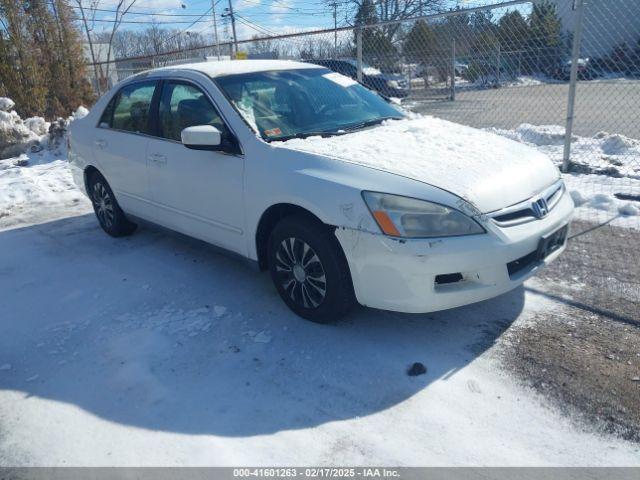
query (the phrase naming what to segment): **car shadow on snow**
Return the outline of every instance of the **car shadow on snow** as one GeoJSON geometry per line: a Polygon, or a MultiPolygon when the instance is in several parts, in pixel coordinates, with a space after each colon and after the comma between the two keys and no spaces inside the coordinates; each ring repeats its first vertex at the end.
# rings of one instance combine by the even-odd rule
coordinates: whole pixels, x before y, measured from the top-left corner
{"type": "Polygon", "coordinates": [[[182,433],[246,436],[317,426],[328,422],[372,415],[405,401],[434,382],[445,381],[493,345],[524,308],[524,295],[522,287],[490,301],[448,311],[422,315],[408,315],[358,308],[345,319],[329,325],[318,325],[296,318],[281,302],[266,273],[259,273],[197,241],[146,226],[129,238],[113,239],[102,233],[91,214],[0,233],[0,289],[11,294],[0,306],[0,363],[11,366],[0,373],[0,388],[77,406],[108,421],[149,429],[182,433]],[[412,378],[405,372],[414,361],[424,363],[428,373],[412,378]]]}

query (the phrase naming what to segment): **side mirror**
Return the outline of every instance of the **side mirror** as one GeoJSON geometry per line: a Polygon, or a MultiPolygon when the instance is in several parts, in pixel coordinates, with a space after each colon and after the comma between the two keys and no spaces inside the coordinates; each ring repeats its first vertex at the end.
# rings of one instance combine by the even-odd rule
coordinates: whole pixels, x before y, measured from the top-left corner
{"type": "Polygon", "coordinates": [[[221,133],[216,127],[209,125],[200,125],[196,126],[188,127],[181,131],[181,139],[183,144],[188,148],[198,150],[219,150],[222,142],[221,133]]]}

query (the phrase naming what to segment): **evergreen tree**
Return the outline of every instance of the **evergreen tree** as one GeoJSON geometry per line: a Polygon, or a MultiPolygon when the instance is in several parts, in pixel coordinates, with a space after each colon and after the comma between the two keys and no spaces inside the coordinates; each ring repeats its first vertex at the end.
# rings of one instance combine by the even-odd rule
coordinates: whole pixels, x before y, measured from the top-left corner
{"type": "Polygon", "coordinates": [[[531,35],[528,23],[519,10],[514,10],[503,15],[498,22],[498,36],[504,51],[518,51],[526,48],[527,43],[531,35]]]}
{"type": "MultiPolygon", "coordinates": [[[[397,59],[397,50],[390,40],[379,27],[369,27],[367,28],[362,28],[362,44],[363,60],[383,69],[387,68],[391,68],[397,59]]],[[[356,29],[366,25],[374,25],[378,23],[378,19],[375,6],[372,0],[363,0],[359,7],[355,17],[354,22],[356,29]]]]}
{"type": "Polygon", "coordinates": [[[417,20],[405,38],[403,47],[403,51],[407,59],[413,62],[429,64],[436,50],[437,37],[433,29],[423,20],[417,20]]]}
{"type": "Polygon", "coordinates": [[[495,28],[495,24],[493,22],[493,12],[490,10],[482,10],[474,13],[470,16],[470,21],[471,29],[476,33],[482,33],[495,28]]]}
{"type": "Polygon", "coordinates": [[[556,6],[546,0],[534,4],[529,20],[529,30],[530,34],[528,43],[529,57],[530,63],[535,65],[535,69],[549,74],[560,66],[567,52],[565,43],[563,40],[561,22],[557,12],[556,6]]]}
{"type": "Polygon", "coordinates": [[[519,10],[514,10],[503,15],[498,22],[497,34],[501,49],[501,53],[504,63],[512,77],[516,77],[525,73],[532,73],[528,60],[527,51],[528,42],[531,35],[529,25],[519,10]]]}

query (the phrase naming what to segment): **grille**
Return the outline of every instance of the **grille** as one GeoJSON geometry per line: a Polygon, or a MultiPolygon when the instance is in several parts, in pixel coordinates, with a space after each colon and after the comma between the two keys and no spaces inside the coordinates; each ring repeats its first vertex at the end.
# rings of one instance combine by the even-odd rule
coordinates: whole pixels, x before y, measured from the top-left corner
{"type": "MultiPolygon", "coordinates": [[[[533,198],[512,206],[498,211],[490,215],[494,222],[500,226],[507,227],[517,225],[537,219],[531,206],[533,198]]],[[[544,198],[547,203],[549,213],[556,206],[565,190],[563,182],[560,182],[555,184],[540,195],[540,198],[544,198]]]]}

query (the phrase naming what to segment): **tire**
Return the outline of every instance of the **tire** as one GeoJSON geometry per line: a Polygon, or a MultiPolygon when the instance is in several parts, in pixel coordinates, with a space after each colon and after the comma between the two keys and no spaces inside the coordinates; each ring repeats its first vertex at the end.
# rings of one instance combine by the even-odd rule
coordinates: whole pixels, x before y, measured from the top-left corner
{"type": "Polygon", "coordinates": [[[138,226],[134,223],[129,221],[117,202],[112,190],[104,177],[99,172],[93,172],[88,179],[88,193],[93,205],[94,211],[100,225],[105,232],[111,236],[116,237],[120,237],[129,235],[133,233],[138,226]]]}
{"type": "Polygon", "coordinates": [[[275,286],[282,299],[292,311],[302,318],[318,323],[327,323],[343,317],[355,303],[352,281],[345,256],[331,228],[319,222],[302,215],[295,215],[283,218],[272,231],[268,241],[267,251],[269,270],[275,286]]]}

